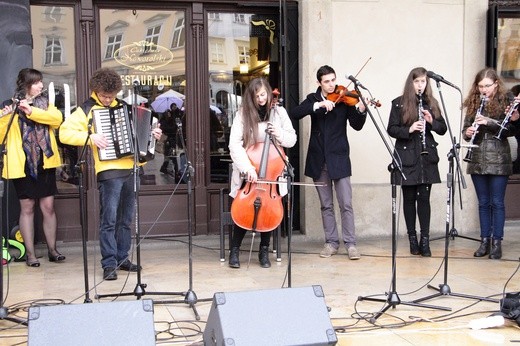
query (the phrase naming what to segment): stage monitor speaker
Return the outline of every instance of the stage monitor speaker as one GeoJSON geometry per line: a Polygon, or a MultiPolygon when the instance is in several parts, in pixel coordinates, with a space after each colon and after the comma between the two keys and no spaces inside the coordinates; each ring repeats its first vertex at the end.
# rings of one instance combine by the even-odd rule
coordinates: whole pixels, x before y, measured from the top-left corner
{"type": "Polygon", "coordinates": [[[321,286],[316,285],[310,287],[225,293],[219,292],[214,294],[213,300],[203,337],[205,346],[277,345],[336,345],[337,337],[331,322],[321,286]]]}
{"type": "Polygon", "coordinates": [[[28,346],[35,346],[47,345],[51,346],[90,345],[94,346],[105,345],[126,345],[155,345],[155,336],[153,314],[153,301],[148,299],[143,300],[110,302],[106,303],[93,303],[29,307],[28,316],[28,346]]]}

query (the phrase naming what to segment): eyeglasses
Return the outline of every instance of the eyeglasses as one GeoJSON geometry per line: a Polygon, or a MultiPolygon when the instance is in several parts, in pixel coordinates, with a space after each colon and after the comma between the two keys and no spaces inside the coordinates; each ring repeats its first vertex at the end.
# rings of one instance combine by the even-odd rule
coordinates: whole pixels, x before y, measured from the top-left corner
{"type": "Polygon", "coordinates": [[[478,88],[481,89],[487,89],[493,86],[493,84],[494,86],[496,82],[493,83],[485,85],[478,85],[478,88]]]}

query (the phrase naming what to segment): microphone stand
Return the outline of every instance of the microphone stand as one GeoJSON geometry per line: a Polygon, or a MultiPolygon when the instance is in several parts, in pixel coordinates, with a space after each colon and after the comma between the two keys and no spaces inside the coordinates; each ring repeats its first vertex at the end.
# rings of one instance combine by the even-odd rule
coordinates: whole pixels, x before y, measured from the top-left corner
{"type": "Polygon", "coordinates": [[[392,208],[392,268],[391,291],[384,294],[387,295],[387,299],[383,299],[359,296],[358,301],[367,300],[365,301],[384,302],[386,305],[371,318],[369,322],[373,323],[390,308],[394,308],[399,304],[447,311],[451,311],[451,308],[448,308],[439,306],[420,304],[416,301],[408,302],[404,302],[400,299],[396,289],[396,262],[397,240],[397,234],[396,193],[396,173],[399,172],[404,180],[406,180],[399,161],[397,160],[390,146],[378,125],[376,121],[360,91],[357,83],[355,83],[355,88],[358,95],[377,130],[382,140],[386,147],[389,154],[392,158],[392,162],[388,167],[391,174],[392,208]]]}
{"type": "Polygon", "coordinates": [[[83,266],[84,276],[85,298],[83,303],[93,303],[89,296],[90,289],[89,288],[88,269],[87,248],[88,226],[86,207],[86,197],[83,182],[83,171],[86,162],[85,157],[87,151],[88,143],[90,139],[92,124],[92,117],[88,124],[88,134],[75,167],[75,168],[78,173],[78,188],[80,208],[80,221],[82,233],[83,266]]]}
{"type": "Polygon", "coordinates": [[[109,294],[100,295],[96,295],[96,299],[107,297],[135,295],[139,301],[139,299],[146,294],[145,289],[147,285],[142,283],[141,276],[141,270],[142,272],[141,261],[140,246],[141,242],[140,225],[139,200],[139,185],[138,187],[139,168],[138,164],[139,160],[139,146],[137,132],[137,100],[139,85],[136,81],[133,84],[134,92],[132,106],[132,124],[134,144],[133,171],[133,187],[134,197],[135,215],[136,247],[137,282],[133,292],[109,294]]]}
{"type": "Polygon", "coordinates": [[[444,263],[444,281],[438,288],[428,284],[427,287],[439,292],[419,299],[414,300],[414,302],[419,302],[434,298],[441,296],[452,296],[486,301],[498,303],[499,299],[495,299],[451,292],[451,289],[447,282],[448,278],[449,243],[451,238],[459,237],[476,241],[481,241],[476,239],[464,236],[460,236],[454,226],[454,210],[452,200],[454,196],[454,187],[453,187],[455,179],[454,168],[454,159],[457,164],[457,169],[456,173],[464,189],[467,187],[463,174],[462,174],[460,162],[457,149],[461,146],[455,142],[456,140],[452,133],[448,115],[447,114],[443,96],[441,91],[440,82],[437,80],[437,86],[442,104],[446,122],[449,132],[450,138],[452,142],[452,146],[448,154],[449,168],[447,179],[447,183],[448,191],[447,195],[446,222],[445,235],[446,236],[434,239],[445,239],[444,263]],[[450,230],[450,221],[451,220],[452,226],[450,230]]]}
{"type": "MultiPolygon", "coordinates": [[[[24,325],[28,325],[28,321],[24,320],[14,317],[9,317],[9,313],[8,309],[4,305],[4,299],[3,280],[4,276],[3,273],[4,271],[3,264],[0,264],[0,319],[9,321],[24,325]]],[[[0,146],[0,176],[3,171],[4,165],[4,157],[7,153],[6,145],[7,139],[8,134],[11,128],[16,113],[17,113],[20,100],[18,98],[16,94],[13,99],[13,103],[14,107],[6,129],[5,135],[0,146]]],[[[3,208],[2,204],[4,195],[4,187],[5,183],[3,178],[0,177],[0,228],[3,224],[3,208]]],[[[2,235],[3,239],[7,242],[9,235],[8,230],[9,226],[7,225],[8,221],[6,221],[5,230],[4,235],[2,235]]]]}
{"type": "MultiPolygon", "coordinates": [[[[275,148],[278,154],[282,159],[286,168],[286,172],[285,176],[287,180],[287,187],[288,191],[286,204],[287,212],[287,223],[288,228],[287,232],[288,244],[288,267],[287,271],[288,279],[288,288],[292,287],[292,253],[291,246],[293,227],[293,203],[294,183],[293,185],[294,177],[294,167],[290,163],[286,157],[275,142],[271,134],[268,135],[269,139],[271,143],[275,148]]],[[[277,251],[277,256],[279,256],[280,248],[280,244],[278,244],[277,251]]]]}
{"type": "Polygon", "coordinates": [[[184,296],[184,300],[166,300],[153,302],[156,304],[181,303],[187,304],[193,311],[197,321],[201,319],[195,305],[199,301],[212,301],[213,298],[198,299],[196,294],[193,289],[193,244],[192,237],[193,239],[192,197],[193,190],[192,185],[192,177],[195,172],[190,160],[189,160],[182,129],[182,123],[180,119],[176,118],[177,129],[181,145],[186,157],[186,166],[183,175],[187,176],[187,187],[188,229],[188,267],[189,287],[186,292],[159,292],[153,293],[159,295],[179,295],[184,296]]]}

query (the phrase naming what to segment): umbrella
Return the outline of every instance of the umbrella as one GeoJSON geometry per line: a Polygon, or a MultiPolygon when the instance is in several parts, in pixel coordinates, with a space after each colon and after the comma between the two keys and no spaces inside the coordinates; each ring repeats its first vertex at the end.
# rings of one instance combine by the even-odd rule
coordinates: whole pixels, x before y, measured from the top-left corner
{"type": "Polygon", "coordinates": [[[221,114],[222,112],[218,107],[214,105],[210,105],[210,109],[214,111],[215,111],[216,114],[221,114]]]}
{"type": "MultiPolygon", "coordinates": [[[[134,95],[129,94],[131,95],[129,95],[122,100],[129,104],[132,105],[134,101],[134,95]]],[[[140,104],[148,102],[148,99],[142,96],[137,94],[137,104],[140,104]]]]}
{"type": "Polygon", "coordinates": [[[166,112],[166,111],[170,109],[171,104],[175,103],[179,109],[182,105],[183,104],[183,100],[175,96],[169,96],[163,97],[164,94],[163,94],[159,96],[151,103],[151,106],[155,112],[160,113],[166,112]]]}
{"type": "Polygon", "coordinates": [[[176,97],[182,100],[186,99],[185,98],[185,95],[176,91],[172,89],[171,89],[167,91],[158,96],[157,98],[162,97],[176,97]]]}

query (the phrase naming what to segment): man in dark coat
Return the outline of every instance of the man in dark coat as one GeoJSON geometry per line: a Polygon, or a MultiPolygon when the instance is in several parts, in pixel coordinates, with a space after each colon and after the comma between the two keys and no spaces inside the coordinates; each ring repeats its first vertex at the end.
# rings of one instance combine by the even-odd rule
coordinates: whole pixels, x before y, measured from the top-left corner
{"type": "Polygon", "coordinates": [[[316,92],[309,94],[301,104],[292,110],[290,116],[294,119],[301,119],[308,115],[311,115],[311,131],[305,167],[305,175],[311,177],[315,183],[324,183],[324,186],[316,186],[320,201],[322,218],[325,236],[325,245],[319,256],[326,258],[337,253],[340,243],[334,212],[334,207],[332,186],[334,186],[341,215],[342,233],[343,241],[350,259],[359,259],[360,255],[356,247],[354,217],[352,205],[352,191],[350,178],[352,174],[349,154],[350,150],[347,134],[347,121],[354,130],[361,130],[366,120],[366,109],[361,101],[354,106],[350,106],[345,102],[336,103],[331,100],[336,98],[334,94],[336,87],[336,75],[334,69],[326,65],[319,68],[317,72],[317,81],[319,86],[316,92]]]}

